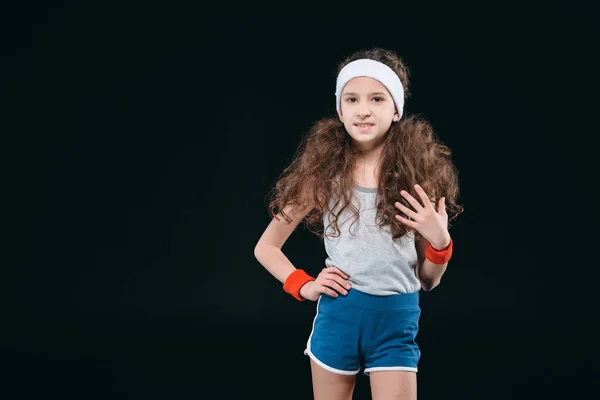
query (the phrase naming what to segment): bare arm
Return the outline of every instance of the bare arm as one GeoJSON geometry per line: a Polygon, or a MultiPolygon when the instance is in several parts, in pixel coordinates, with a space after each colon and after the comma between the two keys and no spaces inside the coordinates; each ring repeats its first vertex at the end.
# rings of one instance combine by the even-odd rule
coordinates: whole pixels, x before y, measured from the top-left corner
{"type": "MultiPolygon", "coordinates": [[[[418,256],[418,260],[415,272],[424,290],[429,291],[439,285],[448,263],[442,264],[435,264],[433,263],[425,257],[425,251],[429,243],[426,239],[422,238],[416,242],[415,241],[418,256]]],[[[431,244],[436,249],[441,249],[447,247],[450,242],[450,237],[448,236],[446,241],[438,244],[431,244]]]]}
{"type": "MultiPolygon", "coordinates": [[[[298,225],[310,211],[314,209],[313,205],[309,205],[304,209],[295,210],[285,207],[286,214],[292,218],[292,222],[288,223],[279,215],[271,221],[255,247],[254,254],[258,261],[275,277],[283,284],[291,273],[297,270],[280,249],[298,225]]],[[[337,298],[339,292],[345,295],[351,286],[347,281],[348,275],[335,266],[323,269],[315,279],[304,284],[301,288],[299,293],[302,298],[315,301],[320,297],[322,292],[337,298]]]]}
{"type": "Polygon", "coordinates": [[[286,213],[292,218],[292,222],[288,224],[283,217],[279,215],[270,222],[255,247],[254,254],[257,260],[276,278],[281,282],[284,283],[287,277],[296,269],[294,266],[281,250],[284,244],[298,225],[313,208],[311,205],[306,208],[299,210],[293,210],[289,207],[284,208],[286,213]]]}

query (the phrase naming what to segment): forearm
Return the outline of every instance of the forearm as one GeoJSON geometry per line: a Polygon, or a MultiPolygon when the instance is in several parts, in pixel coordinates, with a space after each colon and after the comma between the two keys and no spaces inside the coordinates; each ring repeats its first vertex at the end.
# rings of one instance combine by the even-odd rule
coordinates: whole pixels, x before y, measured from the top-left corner
{"type": "Polygon", "coordinates": [[[417,276],[421,282],[423,289],[427,291],[431,290],[435,287],[439,285],[441,278],[445,271],[448,263],[442,264],[433,264],[429,259],[424,259],[422,263],[418,265],[417,272],[417,276]]]}
{"type": "MultiPolygon", "coordinates": [[[[441,264],[434,263],[427,258],[424,258],[417,268],[417,278],[421,281],[423,289],[427,291],[431,290],[439,285],[442,276],[447,268],[448,262],[441,264]]],[[[435,249],[445,249],[449,246],[451,239],[449,235],[448,235],[430,245],[435,249]]]]}
{"type": "Polygon", "coordinates": [[[296,268],[278,247],[270,245],[263,245],[256,248],[254,252],[256,258],[259,262],[266,269],[276,278],[282,283],[284,283],[286,279],[296,268]]]}

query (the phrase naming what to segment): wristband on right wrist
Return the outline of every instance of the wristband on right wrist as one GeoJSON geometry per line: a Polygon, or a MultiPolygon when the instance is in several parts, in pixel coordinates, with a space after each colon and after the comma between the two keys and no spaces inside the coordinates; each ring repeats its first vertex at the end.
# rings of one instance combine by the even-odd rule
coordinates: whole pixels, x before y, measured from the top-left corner
{"type": "Polygon", "coordinates": [[[283,286],[284,291],[290,294],[295,298],[300,301],[306,301],[300,294],[300,290],[303,285],[308,282],[316,280],[314,278],[307,274],[304,270],[296,269],[286,279],[283,286]]]}

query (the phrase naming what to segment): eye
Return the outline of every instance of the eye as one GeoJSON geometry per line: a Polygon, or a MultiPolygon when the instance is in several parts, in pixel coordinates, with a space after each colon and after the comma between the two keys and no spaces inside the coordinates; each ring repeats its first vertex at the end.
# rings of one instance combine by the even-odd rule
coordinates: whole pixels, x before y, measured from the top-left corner
{"type": "Polygon", "coordinates": [[[352,102],[356,100],[354,97],[349,97],[344,101],[348,102],[352,102]]]}
{"type": "Polygon", "coordinates": [[[375,102],[380,102],[386,100],[382,97],[376,97],[372,98],[377,101],[375,102]]]}

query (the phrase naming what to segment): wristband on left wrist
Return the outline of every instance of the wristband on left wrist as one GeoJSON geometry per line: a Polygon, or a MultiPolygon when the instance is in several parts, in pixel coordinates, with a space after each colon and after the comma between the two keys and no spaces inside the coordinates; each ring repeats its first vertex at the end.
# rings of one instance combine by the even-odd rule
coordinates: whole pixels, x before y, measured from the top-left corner
{"type": "Polygon", "coordinates": [[[453,241],[451,237],[449,245],[444,248],[440,250],[436,249],[429,243],[426,249],[425,253],[425,257],[430,261],[435,264],[446,264],[450,259],[452,255],[453,247],[453,241]]]}

